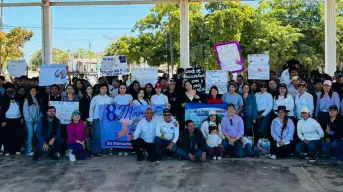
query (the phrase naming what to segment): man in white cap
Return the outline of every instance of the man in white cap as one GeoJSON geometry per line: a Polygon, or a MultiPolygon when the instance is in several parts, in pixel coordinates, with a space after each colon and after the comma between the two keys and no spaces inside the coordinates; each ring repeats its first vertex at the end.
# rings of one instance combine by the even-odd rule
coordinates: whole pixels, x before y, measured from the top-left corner
{"type": "Polygon", "coordinates": [[[310,111],[307,107],[303,107],[305,108],[302,108],[301,113],[302,119],[298,121],[297,128],[297,134],[301,142],[297,144],[296,148],[296,152],[298,155],[303,154],[306,149],[309,153],[309,162],[315,162],[318,158],[318,150],[320,149],[321,145],[321,140],[324,136],[324,134],[323,130],[318,122],[314,119],[309,116],[311,116],[310,111]]]}

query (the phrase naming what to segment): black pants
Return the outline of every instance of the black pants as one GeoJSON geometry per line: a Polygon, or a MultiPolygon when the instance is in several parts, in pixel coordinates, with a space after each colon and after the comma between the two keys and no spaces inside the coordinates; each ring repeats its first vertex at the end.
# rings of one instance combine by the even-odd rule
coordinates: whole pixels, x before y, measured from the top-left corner
{"type": "Polygon", "coordinates": [[[22,144],[23,134],[23,124],[21,124],[21,118],[16,118],[18,119],[6,119],[6,127],[2,128],[3,130],[4,151],[4,153],[8,153],[13,154],[17,152],[20,152],[20,148],[22,144]]]}
{"type": "Polygon", "coordinates": [[[153,143],[148,143],[141,138],[137,138],[139,139],[133,140],[131,141],[133,148],[136,153],[137,157],[141,157],[143,156],[142,149],[146,149],[148,153],[148,160],[151,161],[156,161],[156,155],[155,144],[153,143]]]}
{"type": "Polygon", "coordinates": [[[271,155],[274,155],[279,158],[282,158],[290,156],[294,151],[294,146],[292,142],[290,144],[281,146],[279,147],[277,147],[277,143],[275,142],[274,141],[271,145],[271,155]]]}

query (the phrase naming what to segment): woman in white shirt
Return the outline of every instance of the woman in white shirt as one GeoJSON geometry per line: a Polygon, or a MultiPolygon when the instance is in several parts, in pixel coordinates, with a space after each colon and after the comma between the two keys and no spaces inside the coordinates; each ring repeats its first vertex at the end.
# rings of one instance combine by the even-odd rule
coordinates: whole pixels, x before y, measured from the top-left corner
{"type": "Polygon", "coordinates": [[[151,97],[151,105],[167,105],[165,106],[169,107],[169,104],[168,97],[162,93],[162,89],[163,87],[161,83],[158,82],[155,84],[155,88],[156,94],[151,97]]]}
{"type": "Polygon", "coordinates": [[[131,95],[129,94],[127,94],[127,86],[123,84],[121,85],[120,85],[119,89],[119,93],[118,95],[114,97],[114,104],[117,105],[132,105],[133,99],[131,95]]]}
{"type": "Polygon", "coordinates": [[[107,95],[107,85],[105,84],[100,84],[99,89],[99,94],[96,96],[92,98],[90,105],[89,116],[88,120],[90,124],[93,128],[92,133],[92,157],[95,158],[99,158],[98,152],[99,154],[101,151],[100,129],[100,122],[99,117],[100,119],[99,107],[102,105],[108,105],[113,104],[113,98],[107,95]]]}
{"type": "Polygon", "coordinates": [[[313,96],[306,91],[306,84],[305,82],[301,82],[298,86],[298,94],[296,94],[295,101],[295,116],[299,121],[302,117],[301,116],[301,110],[305,107],[309,109],[311,117],[314,113],[314,103],[313,96]]]}
{"type": "Polygon", "coordinates": [[[119,83],[115,78],[112,80],[112,84],[109,84],[108,87],[110,96],[113,97],[117,96],[119,91],[119,83]]]}
{"type": "MultiPolygon", "coordinates": [[[[274,99],[274,108],[273,106],[274,111],[278,109],[279,106],[285,106],[288,111],[289,111],[288,116],[288,117],[292,119],[294,116],[294,102],[293,98],[289,93],[288,95],[288,90],[286,84],[282,83],[279,86],[278,91],[274,99]]],[[[275,114],[277,114],[276,111],[275,114]]]]}
{"type": "Polygon", "coordinates": [[[301,142],[297,144],[296,149],[296,153],[299,155],[304,152],[306,148],[309,152],[310,157],[309,161],[311,162],[315,162],[318,158],[318,150],[320,149],[321,145],[321,140],[324,136],[324,134],[323,130],[318,122],[310,117],[310,110],[306,107],[305,107],[301,109],[301,113],[302,119],[298,121],[297,128],[297,134],[301,142]]]}
{"type": "Polygon", "coordinates": [[[140,89],[140,90],[137,96],[135,97],[138,98],[133,101],[133,105],[148,105],[150,104],[149,99],[148,101],[145,97],[144,99],[145,93],[144,89],[140,89]]]}

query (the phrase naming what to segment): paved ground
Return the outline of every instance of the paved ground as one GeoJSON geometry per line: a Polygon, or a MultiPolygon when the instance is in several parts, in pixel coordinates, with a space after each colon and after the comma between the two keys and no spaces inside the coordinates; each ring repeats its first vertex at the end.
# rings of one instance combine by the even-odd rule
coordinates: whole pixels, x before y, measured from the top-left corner
{"type": "Polygon", "coordinates": [[[214,191],[219,192],[227,191],[242,192],[248,191],[255,192],[279,192],[288,191],[292,192],[343,191],[343,166],[329,160],[320,160],[313,164],[309,164],[303,160],[290,159],[286,160],[252,159],[247,158],[242,160],[226,158],[220,161],[209,161],[205,163],[195,163],[170,159],[158,163],[142,162],[136,162],[134,156],[122,157],[117,156],[103,157],[97,160],[89,158],[85,161],[70,162],[64,157],[59,162],[43,158],[36,163],[23,156],[11,158],[0,156],[0,191],[23,191],[27,192],[68,191],[106,192],[117,191],[148,192],[152,191],[159,192],[166,192],[170,191],[181,192],[201,191],[206,192],[214,191]]]}

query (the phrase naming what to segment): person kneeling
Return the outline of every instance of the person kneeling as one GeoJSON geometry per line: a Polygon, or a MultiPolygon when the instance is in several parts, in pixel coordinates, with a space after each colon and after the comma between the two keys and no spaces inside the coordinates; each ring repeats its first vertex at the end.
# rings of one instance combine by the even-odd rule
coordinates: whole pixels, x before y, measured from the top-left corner
{"type": "Polygon", "coordinates": [[[137,126],[132,137],[131,143],[135,151],[137,156],[137,160],[140,161],[144,160],[144,156],[142,150],[142,149],[146,149],[148,153],[148,160],[151,161],[156,161],[155,147],[154,143],[156,126],[156,122],[153,118],[153,112],[152,108],[147,108],[145,112],[145,118],[138,122],[137,126]]]}
{"type": "Polygon", "coordinates": [[[81,120],[80,122],[81,114],[79,111],[74,111],[72,114],[71,121],[67,126],[67,132],[68,136],[67,141],[67,145],[68,149],[70,149],[68,156],[69,156],[70,161],[76,161],[75,155],[77,155],[78,159],[80,160],[84,160],[86,159],[85,150],[85,142],[86,136],[85,129],[85,125],[81,120]]]}
{"type": "Polygon", "coordinates": [[[36,149],[34,153],[33,160],[38,160],[38,159],[42,154],[43,153],[48,153],[48,156],[55,160],[59,159],[56,154],[59,150],[61,145],[60,137],[61,133],[61,124],[59,119],[55,116],[56,114],[56,108],[52,106],[51,105],[48,109],[46,118],[42,119],[42,123],[37,125],[36,135],[38,142],[37,140],[37,145],[36,149]]]}
{"type": "Polygon", "coordinates": [[[196,129],[192,120],[187,120],[186,123],[186,129],[182,135],[181,142],[181,148],[178,148],[176,152],[179,155],[183,158],[193,161],[197,159],[201,160],[202,162],[206,161],[206,152],[207,148],[206,141],[203,135],[199,129],[196,129]]]}
{"type": "Polygon", "coordinates": [[[301,111],[302,120],[298,121],[297,128],[298,126],[297,132],[298,136],[301,141],[296,146],[296,154],[299,155],[305,151],[306,147],[310,153],[310,157],[309,161],[311,162],[315,162],[318,158],[318,150],[320,149],[321,145],[321,140],[324,136],[324,132],[319,123],[315,120],[311,118],[310,117],[310,112],[308,108],[304,107],[301,111]]]}
{"type": "Polygon", "coordinates": [[[215,160],[221,160],[224,152],[224,149],[222,145],[221,146],[222,141],[222,137],[221,136],[218,132],[219,132],[218,128],[215,126],[210,126],[209,129],[209,133],[210,133],[207,138],[207,143],[208,149],[207,149],[209,156],[212,156],[212,159],[215,160]]]}

